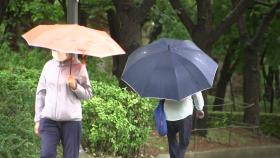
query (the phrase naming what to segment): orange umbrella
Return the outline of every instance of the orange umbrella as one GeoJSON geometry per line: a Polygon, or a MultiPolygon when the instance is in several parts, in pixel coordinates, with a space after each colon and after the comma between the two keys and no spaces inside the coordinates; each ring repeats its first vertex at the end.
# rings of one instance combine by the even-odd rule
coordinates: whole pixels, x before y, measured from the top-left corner
{"type": "Polygon", "coordinates": [[[28,45],[56,50],[62,52],[87,55],[99,57],[104,57],[116,55],[125,54],[125,52],[106,32],[89,28],[75,24],[56,24],[54,25],[39,25],[22,35],[25,40],[27,41],[28,45]]]}

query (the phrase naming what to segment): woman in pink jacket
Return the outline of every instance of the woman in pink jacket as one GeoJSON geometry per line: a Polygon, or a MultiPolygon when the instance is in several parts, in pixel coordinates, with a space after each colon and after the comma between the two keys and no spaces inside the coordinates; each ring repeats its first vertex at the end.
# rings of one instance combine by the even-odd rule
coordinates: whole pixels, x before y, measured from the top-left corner
{"type": "Polygon", "coordinates": [[[34,119],[35,123],[35,133],[41,137],[41,158],[56,158],[56,149],[59,142],[61,142],[63,147],[63,158],[78,158],[81,135],[82,123],[81,125],[82,115],[81,100],[91,99],[92,92],[90,83],[85,65],[81,64],[78,59],[69,54],[55,51],[52,51],[53,58],[46,63],[43,69],[37,86],[35,106],[35,115],[34,119]]]}

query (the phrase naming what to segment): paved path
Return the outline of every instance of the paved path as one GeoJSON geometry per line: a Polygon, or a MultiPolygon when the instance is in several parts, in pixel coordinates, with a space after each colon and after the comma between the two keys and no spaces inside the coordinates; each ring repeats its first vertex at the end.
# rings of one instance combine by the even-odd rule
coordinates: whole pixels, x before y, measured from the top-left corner
{"type": "Polygon", "coordinates": [[[87,154],[82,148],[80,145],[79,158],[93,158],[87,154]]]}
{"type": "MultiPolygon", "coordinates": [[[[189,152],[186,154],[186,158],[280,158],[280,145],[276,145],[274,146],[263,146],[253,147],[239,148],[235,148],[221,149],[208,151],[194,152],[189,152]]],[[[82,150],[80,150],[80,154],[79,158],[94,158],[87,154],[82,150]]],[[[161,154],[156,157],[157,158],[169,158],[169,155],[167,154],[161,154]]]]}
{"type": "MultiPolygon", "coordinates": [[[[268,146],[254,147],[240,148],[236,148],[222,149],[210,151],[196,152],[190,152],[186,154],[186,158],[280,158],[280,145],[275,145],[277,146],[268,146]]],[[[169,158],[169,155],[167,154],[162,154],[156,157],[157,158],[169,158]]]]}

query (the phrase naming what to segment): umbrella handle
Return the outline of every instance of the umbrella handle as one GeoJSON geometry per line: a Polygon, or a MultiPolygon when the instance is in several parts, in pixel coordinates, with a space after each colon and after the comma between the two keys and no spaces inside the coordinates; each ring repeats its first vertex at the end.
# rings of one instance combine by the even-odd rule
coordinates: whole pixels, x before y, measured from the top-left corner
{"type": "Polygon", "coordinates": [[[71,56],[70,65],[70,76],[71,74],[72,64],[72,60],[73,60],[71,56]]]}
{"type": "Polygon", "coordinates": [[[85,49],[77,49],[82,52],[82,64],[86,64],[85,53],[85,49]]]}
{"type": "Polygon", "coordinates": [[[84,52],[82,55],[82,64],[86,64],[86,60],[84,52]]]}

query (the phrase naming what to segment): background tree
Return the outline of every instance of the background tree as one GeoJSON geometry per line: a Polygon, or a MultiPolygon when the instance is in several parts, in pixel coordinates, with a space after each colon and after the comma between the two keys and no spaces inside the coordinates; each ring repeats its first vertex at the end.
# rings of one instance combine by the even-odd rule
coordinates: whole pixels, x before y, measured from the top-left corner
{"type": "Polygon", "coordinates": [[[146,0],[135,2],[131,0],[117,1],[119,0],[112,0],[115,10],[113,9],[108,10],[108,18],[110,29],[111,36],[121,45],[126,52],[126,55],[113,56],[113,68],[112,72],[119,79],[121,87],[125,85],[120,79],[123,70],[128,56],[133,51],[137,48],[142,45],[142,26],[151,8],[154,4],[156,0],[146,0]]]}
{"type": "MultiPolygon", "coordinates": [[[[262,52],[265,34],[269,27],[275,15],[277,10],[280,6],[280,2],[278,0],[271,8],[263,17],[260,23],[255,26],[260,26],[256,29],[254,29],[252,35],[246,27],[247,25],[246,21],[247,21],[245,16],[242,16],[238,22],[238,27],[240,34],[240,39],[243,44],[244,58],[244,63],[243,74],[244,79],[243,84],[244,89],[243,94],[244,102],[250,106],[245,109],[244,116],[244,122],[255,125],[259,125],[259,115],[260,109],[259,105],[260,97],[260,52],[262,52]]],[[[255,17],[258,22],[259,17],[255,17]]]]}
{"type": "Polygon", "coordinates": [[[17,51],[19,47],[18,40],[21,39],[21,34],[28,29],[38,24],[46,23],[58,21],[63,14],[61,11],[61,8],[55,2],[54,5],[48,5],[48,1],[32,0],[10,0],[8,1],[4,1],[2,7],[2,2],[0,7],[2,13],[0,17],[1,21],[1,28],[2,38],[1,36],[2,42],[7,41],[11,48],[17,51]]]}
{"type": "MultiPolygon", "coordinates": [[[[183,1],[186,3],[183,3],[179,0],[169,0],[172,6],[177,12],[177,14],[180,19],[188,31],[193,41],[203,50],[210,55],[212,50],[213,46],[218,39],[230,29],[231,25],[235,23],[238,20],[239,16],[243,14],[249,7],[253,5],[253,0],[240,0],[238,4],[231,10],[228,13],[219,24],[213,24],[213,14],[212,9],[213,5],[212,0],[196,0],[196,12],[195,16],[196,20],[193,20],[185,6],[192,1],[183,1]]],[[[206,113],[206,117],[202,120],[198,120],[198,127],[204,128],[207,127],[207,109],[205,106],[204,110],[206,113]]],[[[199,133],[206,136],[206,131],[199,133]]]]}
{"type": "Polygon", "coordinates": [[[263,50],[261,56],[261,65],[262,73],[264,81],[263,80],[264,85],[263,100],[264,107],[264,111],[272,113],[274,111],[276,103],[275,105],[275,103],[279,98],[279,72],[280,58],[280,54],[275,52],[279,52],[280,47],[280,43],[279,39],[280,33],[278,28],[280,27],[279,16],[276,15],[268,31],[267,32],[263,50]],[[270,106],[269,109],[266,105],[267,100],[270,106]]]}
{"type": "Polygon", "coordinates": [[[8,5],[8,0],[0,0],[0,5],[1,3],[0,10],[0,23],[2,23],[2,20],[6,12],[6,9],[8,5]]]}

